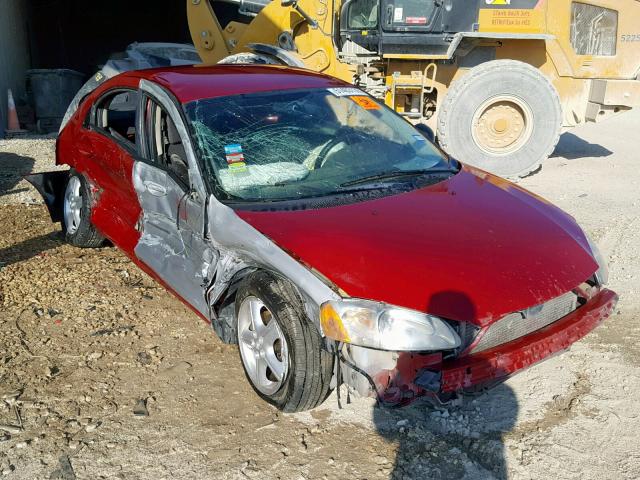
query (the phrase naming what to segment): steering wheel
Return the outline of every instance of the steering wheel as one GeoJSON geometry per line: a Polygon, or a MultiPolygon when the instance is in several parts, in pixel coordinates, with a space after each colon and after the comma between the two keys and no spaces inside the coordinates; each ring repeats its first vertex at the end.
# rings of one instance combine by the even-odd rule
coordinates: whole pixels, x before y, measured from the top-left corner
{"type": "Polygon", "coordinates": [[[343,142],[349,144],[349,145],[355,143],[354,141],[362,141],[363,139],[361,135],[352,131],[352,129],[343,127],[338,130],[334,136],[321,150],[316,158],[314,165],[314,170],[321,168],[325,165],[327,155],[328,155],[335,146],[343,142]]]}

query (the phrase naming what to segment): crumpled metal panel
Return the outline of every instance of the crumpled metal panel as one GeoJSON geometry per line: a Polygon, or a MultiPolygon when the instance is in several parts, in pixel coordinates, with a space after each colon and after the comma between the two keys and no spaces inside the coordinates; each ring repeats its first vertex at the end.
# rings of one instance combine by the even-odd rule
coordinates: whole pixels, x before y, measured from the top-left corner
{"type": "Polygon", "coordinates": [[[184,209],[185,196],[181,187],[167,175],[165,171],[143,162],[135,162],[133,170],[133,183],[142,209],[141,224],[141,235],[134,251],[136,256],[151,268],[176,291],[179,296],[186,300],[205,316],[209,317],[209,309],[204,297],[204,289],[210,278],[209,267],[214,267],[218,256],[205,245],[192,240],[195,233],[189,225],[177,222],[179,205],[184,209]],[[150,182],[163,188],[166,193],[160,197],[146,191],[150,182]]]}
{"type": "Polygon", "coordinates": [[[591,55],[614,56],[616,52],[618,17],[617,11],[597,6],[574,2],[572,6],[571,41],[573,48],[578,55],[591,55]]]}
{"type": "Polygon", "coordinates": [[[470,355],[448,362],[443,362],[441,392],[453,392],[485,384],[511,375],[568,348],[594,329],[610,316],[617,302],[618,298],[614,291],[603,289],[586,304],[548,327],[532,334],[525,340],[519,340],[497,347],[493,350],[470,355]]]}
{"type": "Polygon", "coordinates": [[[506,316],[489,326],[473,349],[472,353],[480,352],[509,342],[545,327],[565,316],[577,308],[577,295],[572,292],[568,292],[545,303],[519,312],[515,312],[506,316]]]}
{"type": "Polygon", "coordinates": [[[254,267],[269,270],[290,280],[302,298],[308,316],[320,331],[319,316],[319,307],[324,302],[342,298],[317,276],[268,238],[238,216],[234,210],[220,202],[212,195],[209,200],[208,217],[212,243],[221,255],[217,266],[214,285],[208,296],[211,305],[216,303],[236,273],[250,267],[254,267]]]}

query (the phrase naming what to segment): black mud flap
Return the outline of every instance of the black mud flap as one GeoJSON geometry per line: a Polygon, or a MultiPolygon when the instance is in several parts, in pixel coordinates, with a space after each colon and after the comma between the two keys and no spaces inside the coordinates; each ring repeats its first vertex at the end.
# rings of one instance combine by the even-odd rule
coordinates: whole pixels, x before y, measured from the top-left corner
{"type": "Polygon", "coordinates": [[[60,171],[45,172],[27,175],[25,177],[38,191],[43,198],[48,209],[53,222],[61,222],[63,217],[63,202],[65,190],[70,172],[70,170],[60,171]]]}

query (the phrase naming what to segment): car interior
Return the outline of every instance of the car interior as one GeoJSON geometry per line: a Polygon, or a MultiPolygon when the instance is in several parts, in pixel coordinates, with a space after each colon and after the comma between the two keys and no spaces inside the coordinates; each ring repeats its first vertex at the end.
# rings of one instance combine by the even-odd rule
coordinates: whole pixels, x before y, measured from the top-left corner
{"type": "Polygon", "coordinates": [[[119,140],[135,145],[136,139],[136,113],[138,102],[138,93],[133,91],[120,92],[108,97],[98,105],[96,118],[97,126],[105,130],[119,140]]]}
{"type": "MultiPolygon", "coordinates": [[[[147,124],[152,133],[150,137],[150,147],[152,160],[167,170],[187,188],[189,184],[188,163],[185,149],[182,140],[175,124],[166,111],[154,102],[149,100],[147,111],[150,120],[147,124]]],[[[120,91],[107,97],[100,102],[96,109],[96,126],[104,130],[117,140],[125,144],[136,145],[136,116],[139,94],[135,91],[120,91]]]]}
{"type": "Polygon", "coordinates": [[[189,186],[188,162],[185,148],[179,133],[173,121],[170,117],[160,106],[153,104],[152,107],[154,113],[152,114],[153,126],[151,127],[153,132],[152,153],[153,160],[161,165],[176,177],[185,187],[189,186]]]}

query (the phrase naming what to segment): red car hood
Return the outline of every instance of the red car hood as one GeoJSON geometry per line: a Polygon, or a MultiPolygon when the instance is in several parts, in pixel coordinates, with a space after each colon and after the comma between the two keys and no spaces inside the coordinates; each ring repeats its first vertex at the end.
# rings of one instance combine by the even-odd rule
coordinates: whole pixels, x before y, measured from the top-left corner
{"type": "Polygon", "coordinates": [[[353,204],[312,210],[259,212],[237,211],[239,216],[303,263],[319,271],[351,296],[376,300],[425,312],[458,321],[468,321],[482,327],[509,313],[542,303],[573,289],[592,275],[598,269],[584,235],[573,219],[556,207],[511,183],[478,170],[466,167],[456,175],[436,185],[410,192],[353,204]]]}

